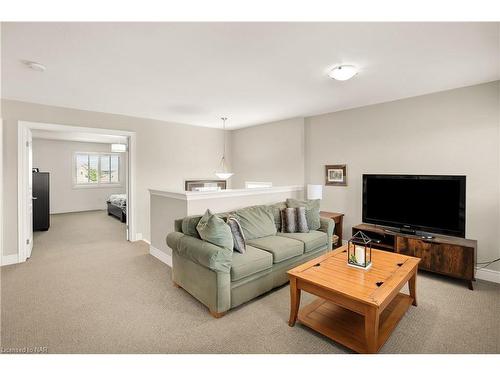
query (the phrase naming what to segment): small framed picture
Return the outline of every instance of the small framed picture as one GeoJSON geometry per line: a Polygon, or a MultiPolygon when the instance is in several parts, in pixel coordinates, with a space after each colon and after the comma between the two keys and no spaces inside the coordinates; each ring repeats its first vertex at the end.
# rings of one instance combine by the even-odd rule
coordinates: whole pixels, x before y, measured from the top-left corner
{"type": "Polygon", "coordinates": [[[326,174],[325,185],[330,186],[347,186],[347,172],[346,165],[344,164],[342,165],[326,165],[325,170],[326,174]]]}
{"type": "Polygon", "coordinates": [[[227,185],[226,184],[226,180],[185,180],[185,191],[216,191],[225,190],[227,185]]]}

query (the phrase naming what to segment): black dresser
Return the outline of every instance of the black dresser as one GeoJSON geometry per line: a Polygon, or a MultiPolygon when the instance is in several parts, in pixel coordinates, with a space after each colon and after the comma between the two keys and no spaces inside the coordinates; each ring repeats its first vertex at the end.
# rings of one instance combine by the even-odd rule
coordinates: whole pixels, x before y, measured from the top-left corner
{"type": "Polygon", "coordinates": [[[49,172],[33,172],[32,175],[33,179],[32,183],[33,193],[32,191],[33,201],[33,231],[45,231],[49,229],[50,225],[50,216],[49,193],[49,172]]]}

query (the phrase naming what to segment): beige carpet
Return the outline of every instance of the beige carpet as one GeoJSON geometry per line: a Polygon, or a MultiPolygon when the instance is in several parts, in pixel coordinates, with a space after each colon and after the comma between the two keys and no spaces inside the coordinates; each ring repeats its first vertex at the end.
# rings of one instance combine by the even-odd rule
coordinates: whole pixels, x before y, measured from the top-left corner
{"type": "MultiPolygon", "coordinates": [[[[298,324],[293,328],[288,327],[289,299],[288,290],[285,286],[232,311],[218,321],[209,315],[207,309],[185,292],[172,286],[169,267],[148,254],[148,245],[143,242],[129,243],[125,241],[124,225],[104,212],[95,212],[54,215],[50,231],[36,233],[32,257],[24,264],[2,267],[1,310],[1,344],[3,348],[46,347],[49,353],[349,353],[350,351],[298,324]]],[[[475,282],[476,291],[469,291],[463,283],[434,275],[420,274],[418,282],[419,307],[411,307],[381,351],[383,353],[500,353],[500,291],[498,285],[485,282],[475,282]]],[[[307,294],[303,299],[303,303],[312,299],[307,294]]]]}

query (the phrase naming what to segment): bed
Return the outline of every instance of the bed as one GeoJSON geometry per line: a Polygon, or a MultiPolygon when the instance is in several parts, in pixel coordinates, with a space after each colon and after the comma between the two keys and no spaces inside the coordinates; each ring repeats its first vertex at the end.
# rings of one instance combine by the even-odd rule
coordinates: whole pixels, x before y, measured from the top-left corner
{"type": "Polygon", "coordinates": [[[114,216],[124,223],[126,222],[126,203],[127,199],[126,194],[113,194],[108,197],[107,203],[107,211],[109,216],[114,216]]]}

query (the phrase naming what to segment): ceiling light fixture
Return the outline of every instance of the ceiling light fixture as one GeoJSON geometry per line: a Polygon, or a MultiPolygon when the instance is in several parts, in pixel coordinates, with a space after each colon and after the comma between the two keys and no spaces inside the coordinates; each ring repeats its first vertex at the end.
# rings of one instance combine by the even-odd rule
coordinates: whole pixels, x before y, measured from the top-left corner
{"type": "Polygon", "coordinates": [[[219,168],[215,173],[218,178],[225,180],[229,179],[233,174],[227,170],[226,159],[225,160],[226,140],[226,136],[225,123],[227,119],[226,117],[222,117],[221,119],[223,122],[223,152],[219,168]]]}
{"type": "Polygon", "coordinates": [[[329,76],[330,77],[336,80],[343,81],[347,80],[353,77],[358,73],[358,69],[355,66],[351,65],[339,65],[331,70],[328,74],[329,76]]]}
{"type": "Polygon", "coordinates": [[[40,63],[32,61],[23,61],[24,64],[31,69],[39,72],[43,72],[46,70],[46,66],[40,63]]]}

